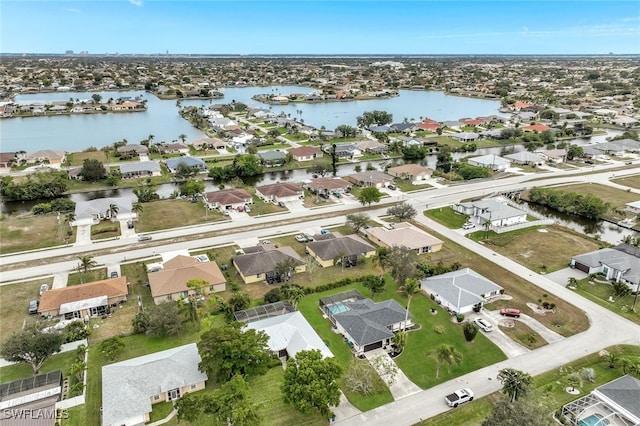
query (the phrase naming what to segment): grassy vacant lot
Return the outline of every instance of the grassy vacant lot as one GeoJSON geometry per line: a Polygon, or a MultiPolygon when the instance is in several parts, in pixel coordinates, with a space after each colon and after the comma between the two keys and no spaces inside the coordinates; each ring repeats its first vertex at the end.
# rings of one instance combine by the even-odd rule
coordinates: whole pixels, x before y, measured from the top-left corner
{"type": "Polygon", "coordinates": [[[635,298],[635,294],[630,294],[620,297],[614,295],[615,292],[610,284],[604,284],[596,282],[592,284],[588,278],[579,281],[575,291],[584,297],[630,320],[640,324],[640,295],[636,304],[636,313],[631,310],[635,298]],[[614,302],[610,302],[610,298],[614,300],[614,302]]]}
{"type": "Polygon", "coordinates": [[[457,229],[462,227],[467,220],[468,216],[455,212],[451,206],[435,209],[424,211],[424,215],[438,222],[451,229],[457,229]]]}
{"type": "Polygon", "coordinates": [[[514,327],[508,327],[500,326],[500,330],[502,331],[513,340],[528,348],[533,350],[546,345],[547,343],[540,335],[524,323],[517,321],[513,321],[514,327]]]}
{"type": "Polygon", "coordinates": [[[0,342],[4,341],[11,333],[20,331],[25,321],[35,320],[38,315],[28,315],[28,303],[30,300],[38,297],[41,284],[48,284],[50,287],[54,278],[46,278],[38,280],[25,282],[16,284],[0,286],[0,316],[2,325],[0,328],[0,342]]]}
{"type": "Polygon", "coordinates": [[[65,244],[65,239],[71,242],[75,241],[75,227],[70,236],[68,233],[68,226],[64,225],[64,222],[58,223],[58,217],[54,214],[48,214],[50,215],[0,216],[0,236],[2,243],[0,246],[0,254],[4,254],[56,246],[65,244]]]}
{"type": "Polygon", "coordinates": [[[120,223],[106,220],[91,226],[91,234],[92,240],[96,240],[113,238],[121,235],[120,223]]]}
{"type": "MultiPolygon", "coordinates": [[[[556,369],[535,377],[534,376],[533,391],[529,397],[541,403],[547,404],[550,413],[560,408],[565,404],[586,395],[594,389],[623,375],[619,364],[614,368],[609,368],[608,362],[595,352],[566,365],[561,369],[556,369]],[[571,395],[564,390],[568,385],[566,377],[573,372],[579,372],[584,368],[593,368],[595,372],[595,383],[584,381],[578,387],[581,395],[571,395]]],[[[502,396],[499,391],[486,397],[475,400],[470,403],[423,421],[420,425],[427,426],[442,426],[457,425],[464,426],[479,425],[491,413],[491,408],[502,396]]],[[[640,347],[634,346],[618,346],[606,349],[611,353],[616,353],[619,357],[632,356],[640,356],[640,347]]]]}
{"type": "Polygon", "coordinates": [[[604,243],[563,227],[553,225],[542,227],[532,227],[500,234],[490,232],[486,240],[484,231],[474,232],[481,242],[491,249],[519,263],[536,272],[552,272],[563,268],[567,266],[572,256],[596,250],[603,247],[604,243]]]}
{"type": "Polygon", "coordinates": [[[612,179],[612,182],[629,187],[633,188],[640,189],[640,175],[635,175],[633,176],[628,176],[628,177],[612,179]]]}
{"type": "Polygon", "coordinates": [[[173,228],[225,220],[220,212],[213,210],[206,210],[202,202],[194,203],[181,199],[171,199],[167,200],[160,200],[142,204],[144,211],[140,214],[140,218],[135,224],[136,232],[147,232],[173,228]]]}
{"type": "Polygon", "coordinates": [[[626,217],[625,213],[623,212],[618,213],[617,210],[624,210],[626,203],[639,200],[637,194],[629,192],[606,185],[585,183],[583,184],[570,185],[554,187],[556,189],[584,194],[588,193],[597,197],[610,204],[610,208],[605,215],[614,219],[622,219],[626,217]]]}
{"type": "Polygon", "coordinates": [[[82,152],[70,153],[67,156],[67,162],[72,166],[82,166],[85,159],[97,160],[104,163],[108,163],[117,161],[117,158],[113,156],[113,151],[86,151],[82,152]]]}
{"type": "MultiPolygon", "coordinates": [[[[40,373],[44,373],[54,371],[59,369],[63,371],[63,376],[67,376],[69,367],[76,359],[75,351],[69,351],[67,352],[53,355],[45,362],[40,370],[40,373]]],[[[33,375],[33,370],[31,366],[25,363],[21,363],[3,367],[0,368],[0,383],[5,383],[20,379],[29,377],[33,375]]]]}
{"type": "MultiPolygon", "coordinates": [[[[580,309],[551,294],[543,299],[556,305],[556,312],[542,316],[535,313],[528,307],[526,303],[537,303],[538,299],[544,297],[543,290],[506,270],[462,247],[452,242],[445,237],[431,230],[425,230],[445,242],[443,250],[432,255],[430,261],[438,261],[438,258],[451,259],[446,262],[458,261],[462,268],[468,267],[503,287],[506,294],[513,296],[513,300],[504,301],[504,300],[494,302],[485,306],[489,309],[499,309],[507,306],[519,309],[523,312],[533,316],[544,325],[564,336],[569,336],[584,331],[588,328],[588,319],[580,309]]],[[[422,227],[422,224],[414,223],[417,227],[422,227]]]]}

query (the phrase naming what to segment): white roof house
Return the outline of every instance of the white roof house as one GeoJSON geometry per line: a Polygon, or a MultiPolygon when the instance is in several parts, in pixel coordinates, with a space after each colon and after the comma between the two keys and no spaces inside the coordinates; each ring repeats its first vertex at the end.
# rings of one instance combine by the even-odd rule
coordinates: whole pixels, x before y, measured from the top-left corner
{"type": "Polygon", "coordinates": [[[454,210],[460,213],[471,216],[474,221],[482,225],[489,222],[491,226],[499,227],[513,225],[519,223],[527,222],[527,213],[509,205],[504,201],[492,198],[470,202],[455,204],[453,207],[454,210]]]}
{"type": "Polygon", "coordinates": [[[457,313],[467,313],[472,311],[474,306],[479,304],[482,305],[484,301],[491,296],[498,295],[502,289],[502,287],[489,280],[471,269],[467,268],[435,276],[421,280],[421,287],[426,293],[435,297],[435,300],[442,304],[446,308],[457,313]]]}
{"type": "Polygon", "coordinates": [[[271,317],[248,323],[246,327],[260,331],[264,331],[269,337],[268,345],[271,350],[281,356],[295,357],[298,352],[308,350],[319,350],[324,357],[333,357],[332,353],[320,337],[314,330],[299,311],[295,311],[282,315],[271,317]]]}
{"type": "Polygon", "coordinates": [[[471,158],[467,160],[468,164],[475,166],[489,168],[495,171],[503,171],[509,167],[511,163],[510,160],[501,157],[494,154],[485,155],[471,158]]]}
{"type": "Polygon", "coordinates": [[[175,399],[189,391],[202,389],[205,382],[208,378],[206,374],[199,371],[198,366],[201,360],[196,343],[194,343],[107,365],[102,367],[102,426],[136,425],[143,424],[149,420],[149,414],[152,410],[152,403],[175,399]]]}
{"type": "Polygon", "coordinates": [[[115,197],[111,198],[100,198],[92,200],[78,202],[75,207],[75,224],[82,223],[92,222],[96,220],[109,219],[128,219],[136,216],[132,211],[132,203],[130,199],[125,197],[115,197]],[[117,208],[117,212],[112,212],[110,208],[114,204],[117,208]]]}
{"type": "Polygon", "coordinates": [[[516,153],[505,155],[504,158],[514,163],[519,164],[537,164],[542,163],[542,158],[540,155],[527,151],[521,151],[516,153]]]}

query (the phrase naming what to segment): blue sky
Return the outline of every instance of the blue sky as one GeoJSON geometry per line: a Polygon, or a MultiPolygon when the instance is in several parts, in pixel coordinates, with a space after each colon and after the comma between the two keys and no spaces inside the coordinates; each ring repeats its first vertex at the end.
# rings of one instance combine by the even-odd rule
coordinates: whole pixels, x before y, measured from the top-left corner
{"type": "Polygon", "coordinates": [[[233,54],[570,54],[640,54],[640,1],[557,1],[549,0],[527,1],[512,0],[492,1],[366,1],[311,1],[229,0],[170,1],[156,0],[57,1],[3,0],[0,6],[0,53],[63,53],[68,50],[96,53],[166,53],[233,54]]]}

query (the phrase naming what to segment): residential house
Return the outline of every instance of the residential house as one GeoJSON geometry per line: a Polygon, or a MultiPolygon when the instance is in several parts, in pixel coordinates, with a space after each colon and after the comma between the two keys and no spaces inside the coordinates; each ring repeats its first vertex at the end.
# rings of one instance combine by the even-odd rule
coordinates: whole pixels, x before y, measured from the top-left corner
{"type": "Polygon", "coordinates": [[[277,266],[285,261],[291,261],[295,268],[291,273],[297,273],[306,271],[306,264],[298,254],[290,246],[282,247],[277,247],[270,245],[260,245],[243,249],[244,254],[233,256],[232,262],[243,280],[246,284],[257,282],[267,282],[267,284],[272,284],[287,281],[288,277],[282,276],[281,272],[277,270],[277,266]]]}
{"type": "Polygon", "coordinates": [[[387,169],[387,173],[391,176],[419,184],[420,182],[431,178],[433,171],[432,169],[416,164],[404,164],[404,165],[393,167],[387,169]]]}
{"type": "Polygon", "coordinates": [[[53,426],[57,425],[56,416],[56,403],[62,398],[63,378],[61,369],[40,374],[0,384],[0,425],[5,426],[53,426]]]}
{"type": "Polygon", "coordinates": [[[161,154],[180,154],[185,155],[189,154],[189,146],[183,143],[179,143],[166,143],[158,145],[158,149],[161,154]]]}
{"type": "Polygon", "coordinates": [[[500,294],[503,288],[469,268],[463,269],[423,279],[420,281],[422,289],[437,302],[450,312],[466,314],[474,310],[479,310],[486,301],[492,297],[500,294]]]}
{"type": "Polygon", "coordinates": [[[423,130],[436,133],[438,130],[443,128],[443,124],[436,122],[422,122],[417,125],[421,131],[422,130],[423,130]]]}
{"type": "Polygon", "coordinates": [[[211,149],[222,150],[226,149],[226,143],[218,138],[210,138],[202,138],[197,140],[192,143],[192,146],[197,150],[206,150],[211,149]]]}
{"type": "Polygon", "coordinates": [[[0,102],[0,117],[11,117],[15,115],[16,113],[19,105],[13,102],[9,101],[7,102],[0,102]]]}
{"type": "Polygon", "coordinates": [[[119,165],[120,172],[123,179],[146,177],[162,176],[160,164],[156,161],[139,161],[141,162],[124,163],[119,165]]]}
{"type": "Polygon", "coordinates": [[[25,158],[27,163],[28,164],[43,163],[51,165],[55,165],[59,166],[66,161],[66,152],[57,150],[50,150],[41,150],[31,153],[27,154],[25,158]]]}
{"type": "Polygon", "coordinates": [[[323,177],[319,178],[314,178],[304,182],[303,187],[315,193],[322,194],[327,194],[335,192],[342,193],[348,192],[352,184],[349,182],[341,178],[336,178],[323,177]]]}
{"type": "Polygon", "coordinates": [[[183,164],[192,169],[198,173],[206,173],[208,170],[206,163],[202,159],[195,157],[182,157],[178,158],[171,158],[166,160],[165,163],[170,172],[174,174],[178,171],[178,167],[183,164]]]}
{"type": "Polygon", "coordinates": [[[270,201],[275,203],[295,201],[304,198],[304,189],[299,185],[287,182],[280,182],[256,187],[256,195],[266,201],[270,201]]]}
{"type": "Polygon", "coordinates": [[[149,422],[153,404],[176,400],[188,393],[204,389],[208,376],[199,370],[199,364],[201,360],[196,343],[186,345],[103,366],[102,371],[102,405],[101,410],[102,426],[129,426],[140,425],[149,422]]]}
{"type": "Polygon", "coordinates": [[[8,173],[11,171],[11,167],[16,164],[18,160],[17,155],[14,151],[10,153],[0,153],[0,174],[4,173],[8,173]]]}
{"type": "Polygon", "coordinates": [[[418,124],[416,123],[408,122],[406,122],[401,123],[394,123],[389,126],[389,131],[393,132],[402,133],[409,133],[414,131],[419,130],[418,124]]]}
{"type": "Polygon", "coordinates": [[[450,137],[459,141],[464,142],[469,142],[474,141],[478,139],[480,135],[478,133],[472,132],[462,132],[458,133],[453,133],[449,134],[450,137]]]}
{"type": "Polygon", "coordinates": [[[508,160],[515,164],[524,165],[539,165],[543,163],[542,157],[538,154],[527,151],[521,151],[516,153],[504,155],[503,158],[508,160]]]}
{"type": "Polygon", "coordinates": [[[83,224],[96,223],[102,220],[120,220],[132,218],[136,216],[132,211],[132,200],[126,197],[112,197],[110,198],[100,198],[92,200],[76,202],[75,211],[75,224],[83,224]]]}
{"type": "Polygon", "coordinates": [[[640,290],[640,249],[634,247],[626,244],[621,244],[613,248],[607,248],[575,256],[571,259],[570,266],[588,274],[601,273],[605,275],[606,279],[618,282],[623,282],[634,292],[640,290]]]}
{"type": "MultiPolygon", "coordinates": [[[[334,356],[322,339],[299,311],[285,313],[281,315],[260,319],[247,324],[247,328],[266,333],[269,338],[268,345],[271,351],[284,360],[294,357],[301,351],[314,350],[319,350],[323,357],[328,358],[334,356]]],[[[265,309],[269,310],[269,305],[264,305],[265,309]]]]}
{"type": "Polygon", "coordinates": [[[124,275],[117,278],[108,279],[46,291],[41,295],[38,309],[38,313],[47,317],[62,317],[66,320],[77,319],[84,319],[109,314],[111,306],[125,302],[129,293],[127,279],[124,275]]]}
{"type": "MultiPolygon", "coordinates": [[[[338,144],[335,144],[335,153],[336,157],[341,158],[347,158],[352,159],[357,158],[362,156],[362,150],[358,149],[356,143],[342,143],[338,144]]],[[[333,149],[330,147],[325,147],[325,152],[328,152],[329,149],[333,149]]]]}
{"type": "Polygon", "coordinates": [[[640,425],[640,380],[630,375],[625,375],[598,387],[588,394],[563,406],[562,411],[562,417],[567,420],[567,424],[576,426],[597,425],[612,425],[617,426],[640,425]]]}
{"type": "Polygon", "coordinates": [[[374,255],[376,249],[357,235],[350,235],[344,236],[336,232],[321,237],[317,236],[315,241],[307,243],[307,250],[310,256],[314,258],[322,267],[329,267],[338,263],[344,268],[356,266],[359,256],[368,258],[374,255]]]}
{"type": "Polygon", "coordinates": [[[541,133],[545,131],[551,130],[551,127],[548,126],[544,124],[535,124],[533,125],[524,126],[521,128],[524,132],[541,133]]]}
{"type": "Polygon", "coordinates": [[[467,159],[467,163],[474,166],[486,168],[489,168],[494,171],[499,172],[503,172],[512,165],[509,160],[494,154],[488,154],[486,155],[474,157],[467,159]]]}
{"type": "Polygon", "coordinates": [[[275,167],[283,165],[285,161],[286,153],[282,151],[278,150],[269,150],[267,151],[262,151],[257,154],[258,156],[266,167],[275,167]]]}
{"type": "Polygon", "coordinates": [[[367,140],[361,141],[356,142],[356,146],[360,151],[375,154],[382,154],[388,152],[388,146],[375,140],[367,140]]]}
{"type": "Polygon", "coordinates": [[[148,147],[144,145],[138,144],[126,144],[128,145],[121,146],[117,148],[117,152],[121,154],[126,154],[135,156],[144,155],[148,155],[149,151],[148,147]]]}
{"type": "Polygon", "coordinates": [[[355,185],[363,187],[372,187],[381,188],[393,183],[393,177],[385,173],[375,170],[370,171],[365,171],[349,175],[344,178],[355,185]]]}
{"type": "Polygon", "coordinates": [[[508,226],[520,223],[524,223],[528,220],[526,212],[510,206],[507,202],[499,199],[492,198],[456,204],[452,208],[459,213],[470,216],[470,220],[484,226],[488,224],[493,227],[499,227],[508,226]]]}
{"type": "Polygon", "coordinates": [[[637,126],[640,122],[638,119],[631,117],[620,115],[618,115],[612,120],[613,124],[620,126],[629,128],[637,126]]]}
{"type": "Polygon", "coordinates": [[[300,162],[307,161],[311,161],[315,159],[323,156],[322,152],[319,148],[311,146],[301,146],[299,147],[288,149],[288,153],[292,154],[294,160],[300,162]]]}
{"type": "Polygon", "coordinates": [[[253,204],[253,196],[243,189],[232,189],[226,189],[210,192],[206,192],[203,196],[204,201],[209,209],[217,209],[221,211],[225,210],[236,209],[242,207],[246,204],[253,204]]]}
{"type": "Polygon", "coordinates": [[[625,204],[627,210],[634,214],[640,214],[640,200],[638,201],[630,202],[625,204]]]}
{"type": "Polygon", "coordinates": [[[369,351],[380,348],[385,348],[391,344],[396,332],[412,327],[413,316],[409,313],[393,299],[388,300],[377,303],[365,298],[355,290],[324,297],[319,300],[320,309],[330,320],[335,327],[337,333],[342,334],[353,352],[357,355],[361,355],[369,351]]]}
{"type": "Polygon", "coordinates": [[[368,129],[370,132],[375,133],[388,133],[390,130],[390,126],[386,125],[370,125],[368,129]]]}
{"type": "Polygon", "coordinates": [[[544,160],[548,162],[555,163],[561,163],[565,161],[567,154],[567,149],[552,149],[550,150],[538,150],[534,152],[538,154],[542,157],[543,161],[544,160]]]}
{"type": "Polygon", "coordinates": [[[628,153],[636,153],[640,151],[640,142],[628,138],[609,142],[594,144],[596,145],[590,145],[589,148],[593,148],[599,151],[604,154],[622,156],[628,153]]]}
{"type": "Polygon", "coordinates": [[[381,246],[387,247],[400,246],[404,246],[414,250],[419,254],[430,253],[440,251],[444,242],[407,222],[394,223],[392,227],[372,227],[365,230],[366,235],[369,240],[381,246]]]}
{"type": "Polygon", "coordinates": [[[168,301],[177,301],[196,294],[198,290],[194,288],[187,287],[187,283],[191,280],[198,279],[206,280],[207,286],[199,290],[201,294],[206,295],[211,293],[224,291],[226,288],[226,279],[217,264],[208,260],[203,261],[203,258],[178,255],[169,260],[161,265],[159,269],[148,273],[149,286],[155,303],[158,304],[168,301]]]}
{"type": "Polygon", "coordinates": [[[486,124],[485,120],[481,118],[474,118],[476,119],[468,118],[465,118],[458,120],[468,126],[482,126],[486,124]]]}
{"type": "Polygon", "coordinates": [[[111,106],[112,111],[128,111],[145,110],[146,106],[144,103],[131,101],[120,102],[116,103],[111,106]]]}

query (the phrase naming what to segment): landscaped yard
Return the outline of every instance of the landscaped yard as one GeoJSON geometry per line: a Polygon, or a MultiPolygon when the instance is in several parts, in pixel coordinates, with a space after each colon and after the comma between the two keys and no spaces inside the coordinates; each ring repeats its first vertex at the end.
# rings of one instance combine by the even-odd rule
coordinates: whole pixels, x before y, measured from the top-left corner
{"type": "Polygon", "coordinates": [[[613,287],[609,284],[605,284],[596,282],[590,283],[590,279],[586,278],[578,281],[578,285],[575,291],[584,297],[630,320],[640,324],[640,294],[636,301],[636,312],[634,313],[632,308],[636,294],[629,294],[625,296],[616,296],[613,287]]]}
{"type": "Polygon", "coordinates": [[[424,215],[438,222],[451,229],[457,229],[462,227],[467,220],[468,216],[455,212],[451,206],[444,207],[425,211],[424,215]]]}
{"type": "Polygon", "coordinates": [[[265,202],[258,197],[257,195],[253,195],[253,204],[249,206],[251,210],[248,214],[251,216],[258,216],[268,214],[279,213],[288,211],[286,207],[280,207],[279,205],[269,202],[265,202]]]}
{"type": "Polygon", "coordinates": [[[0,244],[0,254],[4,254],[37,249],[52,247],[65,244],[65,239],[69,242],[75,241],[75,227],[70,234],[68,232],[69,228],[61,218],[59,223],[56,213],[46,215],[36,215],[14,216],[0,215],[0,233],[2,240],[2,244],[0,244]]]}
{"type": "MultiPolygon", "coordinates": [[[[599,354],[595,353],[586,356],[568,364],[559,369],[555,369],[541,375],[534,377],[533,390],[529,397],[537,402],[546,404],[551,412],[559,409],[565,404],[586,395],[594,389],[623,375],[619,365],[614,368],[609,368],[609,363],[599,354]],[[593,368],[595,375],[595,383],[584,381],[578,387],[580,395],[572,395],[564,390],[568,385],[566,377],[573,372],[579,373],[584,368],[593,368]]],[[[479,425],[491,413],[491,407],[503,396],[499,391],[486,397],[481,398],[452,410],[447,411],[437,416],[424,420],[420,425],[427,426],[440,426],[461,425],[466,426],[479,425]]],[[[618,346],[606,349],[608,352],[615,353],[620,357],[629,356],[640,356],[640,347],[634,346],[618,346]]]]}
{"type": "Polygon", "coordinates": [[[485,231],[477,231],[474,236],[489,248],[519,263],[536,272],[552,272],[567,267],[572,257],[576,255],[596,250],[607,244],[561,226],[552,225],[541,227],[531,227],[500,234],[490,232],[485,240],[485,231]]]}
{"type": "Polygon", "coordinates": [[[167,200],[160,200],[149,203],[142,204],[143,210],[138,221],[135,224],[136,231],[140,233],[206,223],[217,222],[226,220],[222,214],[215,210],[207,210],[202,202],[192,203],[183,199],[171,199],[167,200]]]}
{"type": "Polygon", "coordinates": [[[96,240],[114,238],[121,234],[120,224],[118,221],[114,222],[107,220],[105,220],[91,226],[91,236],[92,240],[96,240]]]}
{"type": "Polygon", "coordinates": [[[31,299],[38,298],[40,286],[43,284],[48,284],[50,288],[54,278],[46,278],[37,280],[8,285],[0,286],[0,316],[2,325],[0,328],[0,342],[3,342],[11,333],[21,331],[24,322],[29,321],[35,321],[37,315],[28,315],[28,304],[31,299]]]}
{"type": "Polygon", "coordinates": [[[500,330],[516,342],[529,349],[533,350],[546,345],[547,343],[542,337],[527,325],[519,321],[512,320],[513,327],[500,326],[500,330]]]}
{"type": "Polygon", "coordinates": [[[432,185],[426,183],[418,185],[416,185],[408,181],[404,180],[398,180],[394,182],[394,183],[400,191],[407,192],[426,189],[432,187],[432,185]]]}
{"type": "Polygon", "coordinates": [[[67,286],[71,286],[81,284],[107,279],[107,268],[103,267],[90,270],[86,272],[77,272],[69,274],[67,280],[67,286]]]}
{"type": "MultiPolygon", "coordinates": [[[[44,373],[62,369],[63,376],[67,376],[69,368],[76,359],[76,351],[69,351],[62,353],[56,354],[47,359],[41,368],[39,373],[44,373]]],[[[25,363],[21,363],[2,367],[0,369],[0,383],[4,383],[33,376],[33,370],[31,366],[25,363]]]]}

